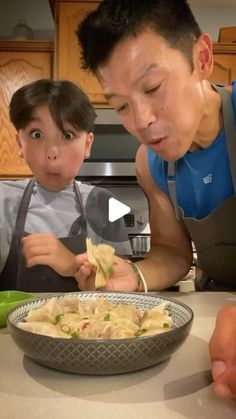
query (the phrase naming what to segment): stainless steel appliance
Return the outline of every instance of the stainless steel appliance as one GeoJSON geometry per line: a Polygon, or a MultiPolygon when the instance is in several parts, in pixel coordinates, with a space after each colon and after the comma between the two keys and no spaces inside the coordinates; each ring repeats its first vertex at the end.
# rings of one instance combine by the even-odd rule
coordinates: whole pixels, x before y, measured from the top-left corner
{"type": "Polygon", "coordinates": [[[126,131],[119,121],[114,110],[108,109],[96,109],[97,117],[95,125],[95,140],[92,148],[90,157],[85,161],[80,172],[80,176],[89,177],[108,177],[135,178],[135,157],[139,144],[138,140],[126,131]]]}
{"type": "Polygon", "coordinates": [[[95,139],[90,158],[85,161],[77,178],[88,183],[109,189],[115,196],[119,200],[131,208],[131,212],[123,217],[124,218],[134,255],[132,257],[136,259],[145,257],[150,247],[150,232],[148,220],[148,203],[145,195],[137,182],[135,171],[135,156],[140,143],[123,128],[113,110],[107,109],[105,110],[95,110],[98,116],[95,127],[95,139]]]}
{"type": "Polygon", "coordinates": [[[130,238],[132,248],[134,255],[145,254],[150,250],[150,239],[151,241],[150,235],[145,235],[141,234],[143,235],[137,235],[130,238]]]}

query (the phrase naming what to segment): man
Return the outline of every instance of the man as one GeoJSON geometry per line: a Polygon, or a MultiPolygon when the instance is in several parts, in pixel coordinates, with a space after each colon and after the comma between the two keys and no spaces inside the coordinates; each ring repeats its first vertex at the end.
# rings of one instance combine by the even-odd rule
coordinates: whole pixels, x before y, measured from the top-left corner
{"type": "MultiPolygon", "coordinates": [[[[236,196],[236,137],[235,132],[236,98],[236,83],[224,88],[213,87],[208,80],[213,68],[212,41],[208,34],[202,33],[186,1],[182,0],[104,0],[97,9],[86,17],[78,29],[77,33],[82,52],[84,66],[98,77],[108,102],[117,112],[124,127],[139,140],[141,145],[136,156],[137,177],[149,200],[150,210],[151,250],[145,261],[139,262],[138,266],[146,279],[149,289],[157,290],[174,284],[188,272],[192,262],[191,241],[197,250],[200,273],[197,285],[199,289],[219,290],[236,289],[236,196]]],[[[77,279],[84,282],[91,272],[81,259],[81,267],[77,279]]],[[[114,270],[113,281],[119,284],[120,276],[114,270]]],[[[126,272],[127,279],[131,274],[127,263],[126,272]]],[[[122,265],[124,278],[126,270],[122,265]]]]}
{"type": "Polygon", "coordinates": [[[186,1],[163,0],[131,1],[105,0],[96,11],[87,16],[78,29],[78,36],[82,51],[84,67],[96,74],[111,106],[115,108],[124,127],[140,141],[141,145],[138,151],[136,161],[137,177],[149,200],[152,243],[150,254],[139,266],[148,283],[149,289],[161,289],[175,283],[187,273],[192,263],[191,239],[194,243],[203,273],[198,284],[199,289],[236,289],[236,220],[234,215],[236,207],[235,191],[236,187],[236,159],[236,146],[234,120],[226,125],[221,108],[224,102],[228,119],[234,117],[231,104],[236,108],[236,85],[218,91],[208,82],[213,66],[211,37],[201,32],[186,1]]]}

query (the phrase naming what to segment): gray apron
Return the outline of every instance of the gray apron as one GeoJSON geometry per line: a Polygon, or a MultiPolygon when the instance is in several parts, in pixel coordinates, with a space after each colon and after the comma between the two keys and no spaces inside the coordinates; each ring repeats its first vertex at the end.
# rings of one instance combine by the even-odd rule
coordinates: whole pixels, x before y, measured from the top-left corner
{"type": "MultiPolygon", "coordinates": [[[[73,277],[64,277],[58,274],[48,266],[44,265],[38,265],[27,269],[25,263],[25,259],[22,251],[21,238],[29,234],[24,231],[25,222],[33,188],[35,180],[31,179],[27,185],[20,204],[18,212],[14,231],[12,237],[9,254],[4,268],[0,276],[0,290],[19,290],[31,292],[56,292],[79,291],[77,283],[73,277]]],[[[80,215],[71,226],[69,236],[64,238],[59,239],[70,251],[76,254],[86,251],[86,246],[87,226],[85,213],[79,188],[76,182],[74,182],[74,190],[78,201],[79,207],[80,215]]]]}
{"type": "Polygon", "coordinates": [[[206,217],[200,220],[188,217],[184,217],[182,209],[177,206],[176,188],[175,179],[175,162],[168,162],[168,184],[171,200],[175,209],[176,216],[182,220],[195,246],[198,258],[197,264],[200,268],[195,284],[197,290],[211,290],[215,291],[232,290],[236,290],[236,134],[233,111],[230,94],[223,87],[215,86],[212,87],[220,94],[222,103],[223,119],[228,155],[235,194],[226,200],[210,214],[206,217]]]}

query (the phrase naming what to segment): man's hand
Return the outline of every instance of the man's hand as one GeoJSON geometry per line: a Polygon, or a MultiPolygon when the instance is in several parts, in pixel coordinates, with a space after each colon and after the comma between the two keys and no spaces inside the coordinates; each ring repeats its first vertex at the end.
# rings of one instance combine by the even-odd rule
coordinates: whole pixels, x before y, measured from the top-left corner
{"type": "Polygon", "coordinates": [[[46,233],[34,233],[22,238],[23,251],[26,261],[26,266],[30,268],[31,267],[37,265],[48,265],[53,269],[59,274],[66,277],[74,276],[75,264],[75,255],[68,250],[54,235],[46,233]]]}
{"type": "MultiPolygon", "coordinates": [[[[137,276],[132,267],[132,266],[123,259],[116,256],[114,257],[113,272],[111,276],[108,281],[108,284],[104,287],[98,290],[115,291],[135,291],[137,288],[137,276]]],[[[95,290],[95,268],[88,261],[87,254],[86,253],[79,255],[75,257],[76,268],[75,277],[81,290],[95,290]]]]}
{"type": "Polygon", "coordinates": [[[209,344],[209,348],[211,360],[212,372],[214,383],[214,387],[217,394],[222,397],[229,398],[236,398],[236,306],[226,306],[221,309],[217,316],[215,328],[209,344]]]}

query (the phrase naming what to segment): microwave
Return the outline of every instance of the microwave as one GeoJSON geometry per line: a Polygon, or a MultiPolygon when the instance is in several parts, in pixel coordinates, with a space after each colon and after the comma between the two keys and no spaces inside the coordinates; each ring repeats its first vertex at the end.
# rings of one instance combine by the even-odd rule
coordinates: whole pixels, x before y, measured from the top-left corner
{"type": "Polygon", "coordinates": [[[111,109],[99,109],[100,113],[96,108],[97,118],[95,124],[95,128],[94,132],[95,136],[94,142],[92,146],[90,157],[86,159],[81,168],[78,176],[81,178],[100,177],[131,177],[135,178],[135,156],[140,144],[138,140],[126,131],[119,121],[115,111],[111,109]]]}

